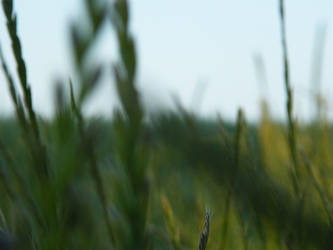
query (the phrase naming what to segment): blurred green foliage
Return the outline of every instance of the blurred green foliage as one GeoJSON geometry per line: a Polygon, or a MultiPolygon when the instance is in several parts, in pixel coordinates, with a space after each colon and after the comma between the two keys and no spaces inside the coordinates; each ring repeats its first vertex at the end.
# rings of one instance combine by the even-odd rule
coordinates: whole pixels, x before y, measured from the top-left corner
{"type": "MultiPolygon", "coordinates": [[[[262,99],[261,120],[256,124],[248,124],[245,115],[239,110],[236,124],[228,123],[221,118],[209,120],[201,119],[181,107],[176,111],[162,110],[154,114],[147,114],[141,104],[141,98],[135,84],[137,63],[135,44],[129,28],[129,6],[126,0],[117,0],[113,2],[85,0],[88,28],[73,23],[71,30],[72,47],[75,70],[75,90],[72,81],[57,84],[55,89],[56,113],[52,119],[46,120],[36,114],[32,102],[31,91],[22,54],[20,41],[16,32],[16,16],[13,11],[13,0],[1,0],[17,65],[18,85],[5,59],[5,54],[1,53],[2,68],[4,72],[15,109],[15,118],[0,118],[0,249],[177,249],[333,249],[332,206],[333,185],[328,181],[332,178],[333,146],[332,141],[333,131],[319,103],[317,119],[308,124],[297,124],[292,115],[292,94],[287,73],[285,80],[288,97],[288,125],[272,120],[266,100],[262,99]],[[112,119],[100,118],[87,118],[82,114],[83,105],[98,84],[104,68],[90,52],[105,22],[110,22],[116,34],[119,47],[119,62],[112,67],[121,107],[114,112],[112,119]]],[[[288,60],[284,43],[285,70],[288,70],[288,60]]],[[[280,8],[282,24],[284,23],[283,8],[280,8]]]]}

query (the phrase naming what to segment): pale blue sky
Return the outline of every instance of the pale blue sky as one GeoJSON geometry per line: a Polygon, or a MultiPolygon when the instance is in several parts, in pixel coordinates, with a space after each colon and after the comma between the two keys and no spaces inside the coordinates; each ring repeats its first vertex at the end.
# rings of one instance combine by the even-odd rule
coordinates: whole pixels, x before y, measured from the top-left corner
{"type": "MultiPolygon", "coordinates": [[[[268,98],[274,117],[284,118],[285,96],[282,78],[281,53],[278,12],[278,0],[235,0],[231,1],[221,0],[169,0],[165,1],[147,0],[131,0],[132,19],[131,24],[137,43],[139,62],[139,72],[138,81],[149,103],[171,105],[173,95],[177,95],[185,107],[198,109],[201,115],[211,115],[219,112],[228,119],[233,119],[238,108],[242,107],[250,119],[258,119],[260,95],[264,92],[268,98]],[[260,89],[256,79],[253,58],[253,54],[262,54],[267,72],[268,86],[266,90],[260,89]],[[201,105],[193,104],[193,96],[197,96],[195,89],[202,93],[201,105]]],[[[68,42],[69,34],[67,25],[71,21],[80,19],[83,0],[16,0],[16,9],[18,16],[18,28],[23,44],[23,52],[29,68],[28,76],[32,86],[34,103],[38,111],[43,114],[51,114],[53,103],[52,92],[54,79],[59,78],[67,79],[71,72],[71,63],[68,42]]],[[[328,25],[324,60],[322,89],[329,101],[330,116],[333,114],[333,73],[330,69],[333,65],[333,43],[332,38],[333,4],[332,0],[286,0],[287,22],[287,30],[291,67],[291,77],[296,96],[295,107],[298,119],[307,119],[311,114],[309,103],[311,94],[309,85],[313,42],[316,26],[324,22],[328,25]]],[[[87,108],[89,113],[94,112],[111,113],[111,106],[118,102],[110,80],[105,82],[87,108]]],[[[110,63],[117,59],[115,39],[109,25],[96,52],[101,60],[110,63]]],[[[4,22],[4,16],[1,11],[0,20],[0,40],[6,55],[14,69],[4,22]]],[[[0,112],[7,113],[12,109],[6,85],[1,74],[0,89],[1,93],[0,112]]]]}

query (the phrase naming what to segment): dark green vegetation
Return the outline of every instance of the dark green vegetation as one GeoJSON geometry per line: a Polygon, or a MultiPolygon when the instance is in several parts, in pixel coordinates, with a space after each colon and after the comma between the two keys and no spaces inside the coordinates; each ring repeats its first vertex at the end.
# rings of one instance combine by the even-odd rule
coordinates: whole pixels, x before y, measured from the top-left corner
{"type": "Polygon", "coordinates": [[[280,9],[285,85],[286,89],[288,122],[287,126],[270,120],[267,104],[263,100],[261,121],[256,125],[248,125],[243,112],[239,110],[236,125],[226,124],[220,119],[209,121],[201,120],[180,107],[178,112],[163,111],[149,116],[143,108],[135,83],[137,66],[135,43],[129,30],[129,13],[127,0],[117,0],[110,4],[101,1],[85,0],[88,28],[77,25],[72,26],[71,32],[73,55],[76,72],[76,93],[71,82],[58,84],[55,93],[57,112],[51,121],[46,121],[35,112],[20,43],[16,30],[16,18],[11,0],[1,0],[17,66],[18,84],[5,61],[5,55],[1,54],[2,67],[15,109],[16,119],[0,120],[0,249],[120,249],[200,249],[333,249],[332,186],[328,179],[332,176],[332,131],[318,103],[318,118],[309,125],[300,126],[294,120],[292,106],[292,93],[290,85],[283,2],[279,1],[280,9]],[[82,113],[83,105],[99,83],[104,66],[97,63],[91,51],[105,22],[111,22],[119,43],[119,62],[113,66],[113,74],[122,107],[114,112],[112,120],[86,119],[82,113]]]}

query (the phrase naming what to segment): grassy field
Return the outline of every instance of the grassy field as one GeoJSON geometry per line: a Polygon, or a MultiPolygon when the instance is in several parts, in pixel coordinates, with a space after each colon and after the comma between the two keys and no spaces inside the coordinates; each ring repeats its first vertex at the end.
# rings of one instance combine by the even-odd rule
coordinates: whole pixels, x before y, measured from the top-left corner
{"type": "Polygon", "coordinates": [[[119,250],[140,249],[200,249],[333,249],[333,231],[332,204],[333,186],[331,182],[333,157],[332,129],[319,101],[317,119],[307,124],[298,124],[293,115],[293,94],[290,83],[284,14],[284,2],[280,0],[281,44],[283,49],[284,81],[287,99],[286,107],[287,123],[272,120],[266,100],[262,100],[260,121],[255,124],[249,124],[244,113],[239,109],[236,124],[226,122],[221,118],[205,120],[179,106],[177,111],[162,110],[150,115],[144,110],[136,84],[136,73],[137,65],[135,43],[129,29],[129,6],[126,0],[116,0],[111,4],[101,1],[85,0],[88,28],[76,24],[71,27],[72,52],[75,74],[69,82],[59,82],[54,92],[56,113],[52,119],[45,119],[36,113],[32,101],[33,91],[30,86],[20,40],[17,33],[16,17],[12,0],[2,0],[2,8],[6,18],[8,31],[12,44],[12,51],[1,51],[2,70],[5,76],[15,111],[12,118],[0,119],[0,250],[13,249],[69,249],[115,249],[119,250]],[[118,40],[119,62],[113,65],[113,74],[121,107],[113,113],[112,120],[104,118],[86,118],[82,111],[88,97],[98,85],[105,66],[97,63],[91,51],[105,22],[110,22],[118,40]],[[5,61],[9,53],[13,53],[16,63],[16,70],[9,67],[5,61]]]}

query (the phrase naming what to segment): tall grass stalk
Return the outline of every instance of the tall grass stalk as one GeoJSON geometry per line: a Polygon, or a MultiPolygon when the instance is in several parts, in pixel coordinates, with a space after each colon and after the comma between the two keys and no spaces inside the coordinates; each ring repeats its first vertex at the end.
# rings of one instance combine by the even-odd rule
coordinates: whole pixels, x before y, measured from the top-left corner
{"type": "MultiPolygon", "coordinates": [[[[22,106],[20,98],[16,90],[14,82],[13,77],[9,71],[6,61],[0,47],[0,59],[2,64],[2,68],[6,78],[8,86],[12,101],[13,101],[16,113],[16,116],[22,129],[23,139],[30,150],[33,146],[30,139],[29,134],[30,133],[23,106],[22,106]]],[[[40,224],[43,224],[41,215],[37,205],[33,198],[29,188],[25,180],[17,166],[6,147],[4,143],[0,140],[0,153],[14,174],[18,182],[21,191],[24,197],[25,197],[32,208],[32,210],[40,224]]],[[[5,178],[6,174],[3,172],[4,181],[9,193],[13,200],[17,200],[14,197],[14,191],[10,189],[8,185],[5,178]]],[[[33,156],[34,158],[34,152],[32,151],[33,156]]],[[[39,162],[35,162],[36,165],[39,162]]]]}
{"type": "Polygon", "coordinates": [[[117,210],[122,221],[118,221],[116,246],[118,250],[133,249],[147,249],[150,244],[150,236],[147,232],[147,217],[150,186],[147,174],[148,162],[148,154],[147,149],[142,143],[144,128],[143,124],[144,112],[141,103],[140,97],[136,87],[136,81],[137,59],[134,39],[130,33],[129,24],[129,12],[128,1],[124,0],[116,0],[113,6],[112,17],[112,23],[116,33],[119,51],[119,61],[113,68],[118,96],[121,102],[122,109],[115,112],[114,125],[117,166],[118,173],[115,177],[117,184],[115,192],[116,197],[115,202],[117,210]]]}
{"type": "MultiPolygon", "coordinates": [[[[285,88],[287,96],[287,103],[286,107],[288,119],[288,140],[289,148],[293,165],[292,171],[290,173],[292,180],[295,193],[298,199],[298,205],[299,213],[295,217],[293,223],[297,224],[298,228],[301,229],[300,221],[302,216],[304,212],[305,200],[304,188],[301,188],[299,184],[300,178],[300,172],[298,158],[296,127],[295,122],[293,116],[293,98],[290,81],[289,68],[289,62],[287,44],[286,26],[285,15],[285,9],[284,0],[279,0],[280,19],[281,27],[281,39],[283,54],[283,62],[284,78],[285,88]]],[[[294,242],[295,240],[292,232],[287,232],[288,239],[286,241],[288,248],[295,248],[294,242]]]]}
{"type": "Polygon", "coordinates": [[[300,193],[300,189],[298,181],[300,176],[299,171],[297,151],[296,127],[293,115],[293,98],[291,86],[290,81],[289,66],[289,62],[287,44],[286,30],[285,11],[284,0],[279,0],[279,8],[281,28],[281,38],[283,54],[283,62],[284,80],[285,88],[287,96],[287,101],[286,106],[288,121],[288,139],[290,152],[293,165],[293,170],[294,174],[292,174],[293,181],[295,192],[298,196],[300,193]]]}
{"type": "MultiPolygon", "coordinates": [[[[17,72],[23,94],[24,100],[25,108],[28,114],[29,120],[30,125],[34,136],[34,142],[32,145],[33,155],[35,159],[35,164],[34,164],[37,169],[37,173],[42,181],[44,177],[49,177],[48,160],[46,149],[41,140],[40,135],[36,114],[33,107],[32,99],[31,88],[28,82],[27,71],[25,61],[22,54],[22,48],[20,40],[17,33],[17,18],[13,11],[13,0],[2,0],[2,4],[4,12],[6,17],[8,33],[10,37],[12,45],[12,49],[16,62],[17,68],[17,72]]],[[[12,98],[15,104],[15,105],[19,105],[16,99],[13,93],[12,98]]],[[[12,92],[15,92],[13,88],[13,82],[10,82],[11,93],[12,92]]],[[[23,124],[23,120],[21,116],[21,121],[23,124]]]]}
{"type": "Polygon", "coordinates": [[[96,191],[102,205],[103,213],[110,241],[113,249],[115,242],[114,234],[110,216],[105,187],[101,172],[99,168],[93,141],[82,114],[82,107],[88,96],[98,84],[102,71],[101,65],[94,66],[88,65],[87,57],[96,40],[107,16],[109,8],[108,4],[104,3],[100,6],[92,0],[85,0],[85,6],[88,14],[88,21],[92,29],[87,33],[80,33],[80,27],[76,26],[72,26],[72,43],[75,61],[75,66],[78,72],[79,86],[79,103],[76,102],[72,81],[70,79],[70,94],[71,108],[78,122],[78,126],[81,137],[83,151],[87,159],[90,170],[90,172],[95,184],[96,191]],[[91,67],[94,69],[91,71],[91,67]]]}

